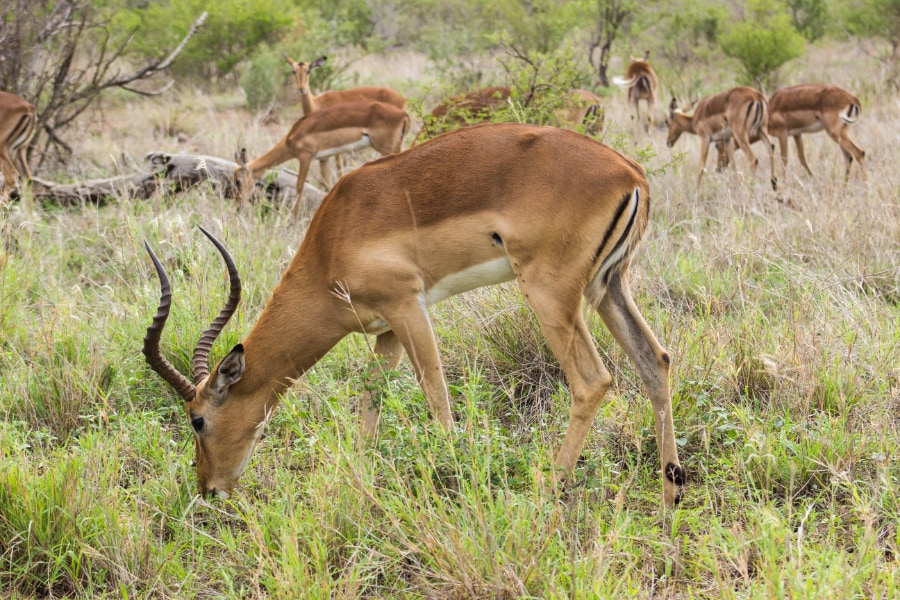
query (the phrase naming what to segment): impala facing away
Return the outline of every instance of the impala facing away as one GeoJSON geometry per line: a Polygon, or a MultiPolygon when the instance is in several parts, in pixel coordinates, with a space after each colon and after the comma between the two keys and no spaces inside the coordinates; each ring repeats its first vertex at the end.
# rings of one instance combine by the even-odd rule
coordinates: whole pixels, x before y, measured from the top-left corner
{"type": "MultiPolygon", "coordinates": [[[[296,86],[301,98],[301,106],[304,116],[317,110],[348,102],[375,101],[393,105],[400,109],[405,110],[407,103],[406,99],[396,91],[385,87],[363,87],[325,92],[317,96],[311,90],[309,84],[309,73],[318,67],[322,66],[327,60],[327,56],[322,56],[309,63],[303,62],[298,62],[283,54],[284,60],[290,65],[295,77],[296,86]]],[[[325,185],[329,187],[333,184],[327,158],[320,160],[320,168],[325,185]]],[[[342,171],[341,155],[337,153],[334,157],[336,164],[339,178],[342,171]]]]}
{"type": "Polygon", "coordinates": [[[647,50],[643,59],[631,57],[631,62],[628,67],[624,78],[617,77],[613,78],[614,84],[628,89],[628,102],[634,112],[637,123],[641,122],[639,103],[643,99],[647,105],[648,115],[646,129],[650,130],[653,124],[653,114],[658,84],[658,77],[648,61],[650,54],[647,50]]]}
{"type": "Polygon", "coordinates": [[[0,189],[0,200],[6,198],[11,190],[16,187],[20,172],[16,167],[14,157],[18,160],[19,166],[27,178],[31,179],[32,175],[26,159],[26,149],[35,132],[36,118],[35,107],[18,96],[8,92],[0,92],[0,171],[4,177],[3,185],[0,189]]]}
{"type": "MultiPolygon", "coordinates": [[[[750,159],[751,169],[755,174],[758,162],[750,147],[751,139],[755,136],[764,140],[766,150],[769,156],[772,187],[776,186],[773,148],[767,134],[768,104],[764,95],[757,90],[747,87],[737,87],[715,95],[706,97],[697,102],[691,115],[678,110],[676,100],[672,99],[669,109],[667,144],[671,148],[683,132],[698,134],[701,141],[701,164],[697,179],[698,187],[704,173],[710,142],[716,142],[734,140],[750,159]]],[[[733,144],[725,143],[725,149],[728,154],[729,162],[733,163],[733,144]]]]}
{"type": "Polygon", "coordinates": [[[403,139],[409,129],[410,119],[406,112],[388,103],[370,102],[350,102],[315,111],[299,119],[284,138],[265,154],[248,163],[245,149],[236,155],[238,166],[235,172],[234,179],[239,208],[252,198],[256,180],[269,168],[297,158],[300,164],[297,182],[297,199],[292,210],[295,217],[299,215],[303,187],[313,158],[323,159],[339,153],[371,147],[383,155],[400,152],[403,139]]]}
{"type": "MultiPolygon", "coordinates": [[[[612,377],[601,360],[582,313],[582,297],[594,307],[631,360],[647,388],[655,419],[665,506],[679,502],[685,481],[675,443],[669,385],[669,355],[659,344],[635,306],[628,284],[628,268],[649,220],[648,184],[642,167],[589,137],[557,128],[505,123],[479,125],[448,133],[403,152],[372,161],[339,180],[313,217],[303,242],[248,336],[209,373],[207,353],[238,304],[241,286],[234,263],[217,241],[232,280],[228,303],[198,343],[193,360],[193,384],[162,357],[158,344],[171,304],[170,285],[160,262],[151,254],[162,284],[159,310],[145,337],[144,353],[151,367],[179,392],[195,434],[199,491],[227,497],[247,464],[267,420],[285,390],[345,336],[354,332],[377,335],[370,377],[395,369],[405,349],[434,417],[448,431],[453,423],[448,391],[428,307],[444,299],[474,288],[514,280],[538,319],[549,346],[565,372],[572,395],[570,422],[555,461],[562,475],[572,472],[612,377]]],[[[370,436],[376,433],[380,407],[370,394],[361,398],[362,431],[370,436]]]]}

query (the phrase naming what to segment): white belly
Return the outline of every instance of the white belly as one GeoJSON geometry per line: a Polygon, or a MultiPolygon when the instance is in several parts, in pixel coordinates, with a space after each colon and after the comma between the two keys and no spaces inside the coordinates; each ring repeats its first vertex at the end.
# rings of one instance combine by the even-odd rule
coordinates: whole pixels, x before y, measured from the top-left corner
{"type": "Polygon", "coordinates": [[[456,273],[447,276],[435,283],[431,288],[426,291],[426,304],[430,306],[452,296],[480,287],[492,285],[512,280],[515,276],[508,258],[504,256],[495,260],[475,265],[456,273]]]}
{"type": "MultiPolygon", "coordinates": [[[[497,284],[512,280],[515,276],[508,258],[505,256],[488,262],[479,264],[449,275],[438,281],[426,291],[424,299],[424,309],[452,296],[481,287],[497,284]]],[[[364,325],[365,333],[377,335],[387,332],[391,329],[388,323],[380,318],[364,325]]]]}

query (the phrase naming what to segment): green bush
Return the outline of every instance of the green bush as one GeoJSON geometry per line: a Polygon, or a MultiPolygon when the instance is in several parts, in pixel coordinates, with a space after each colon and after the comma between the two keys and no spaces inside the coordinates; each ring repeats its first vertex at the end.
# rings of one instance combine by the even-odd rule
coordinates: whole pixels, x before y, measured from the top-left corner
{"type": "Polygon", "coordinates": [[[793,25],[785,4],[779,0],[750,0],[747,9],[747,17],[730,28],[720,39],[721,48],[726,55],[735,59],[739,62],[742,80],[748,84],[767,89],[774,80],[777,71],[783,64],[802,55],[804,51],[804,43],[803,38],[793,25]]]}

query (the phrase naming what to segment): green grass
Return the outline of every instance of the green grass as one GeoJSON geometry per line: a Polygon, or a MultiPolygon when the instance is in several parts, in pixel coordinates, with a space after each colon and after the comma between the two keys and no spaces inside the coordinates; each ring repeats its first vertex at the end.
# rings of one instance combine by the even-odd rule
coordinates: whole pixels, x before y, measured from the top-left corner
{"type": "MultiPolygon", "coordinates": [[[[895,157],[900,155],[900,118],[885,109],[895,100],[875,95],[864,99],[865,111],[852,136],[871,158],[867,184],[854,174],[845,186],[838,149],[820,134],[805,142],[816,180],[795,171],[774,196],[762,176],[709,173],[695,190],[698,141],[688,138],[670,153],[659,131],[632,141],[622,97],[608,97],[609,138],[639,151],[651,174],[653,223],[632,270],[637,304],[673,358],[672,383],[677,441],[689,477],[681,507],[660,513],[658,461],[652,414],[634,369],[594,314],[588,319],[614,380],[573,478],[563,490],[543,486],[568,418],[569,393],[531,315],[515,288],[507,285],[451,299],[433,311],[458,424],[448,437],[434,424],[407,360],[384,385],[384,414],[378,440],[361,442],[355,411],[373,340],[346,338],[287,394],[230,501],[196,497],[191,435],[177,397],[143,362],[140,343],[158,300],[158,285],[141,243],[148,239],[170,271],[176,298],[162,349],[186,373],[193,345],[226,296],[226,278],[218,256],[195,227],[202,223],[221,233],[245,280],[243,303],[211,353],[216,360],[248,332],[302,238],[304,225],[290,222],[288,210],[262,209],[240,213],[205,190],[141,202],[116,200],[101,208],[43,209],[31,201],[13,205],[0,219],[0,597],[153,598],[523,598],[900,598],[900,468],[900,209],[895,157]],[[864,116],[880,112],[889,115],[881,124],[864,116]]],[[[217,141],[206,152],[229,157],[238,140],[270,144],[287,124],[264,126],[229,111],[222,122],[245,124],[237,129],[209,126],[217,141]]],[[[142,154],[158,140],[118,140],[142,154]]]]}

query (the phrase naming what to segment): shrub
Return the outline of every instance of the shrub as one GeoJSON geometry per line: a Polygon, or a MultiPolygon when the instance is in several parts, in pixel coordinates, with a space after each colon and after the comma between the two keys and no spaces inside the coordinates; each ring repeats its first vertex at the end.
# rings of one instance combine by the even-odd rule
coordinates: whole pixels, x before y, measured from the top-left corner
{"type": "Polygon", "coordinates": [[[739,61],[742,79],[748,84],[767,89],[773,83],[778,69],[787,62],[802,55],[804,51],[803,38],[793,25],[785,4],[778,0],[749,0],[747,17],[730,28],[720,39],[721,48],[726,55],[739,61]]]}

